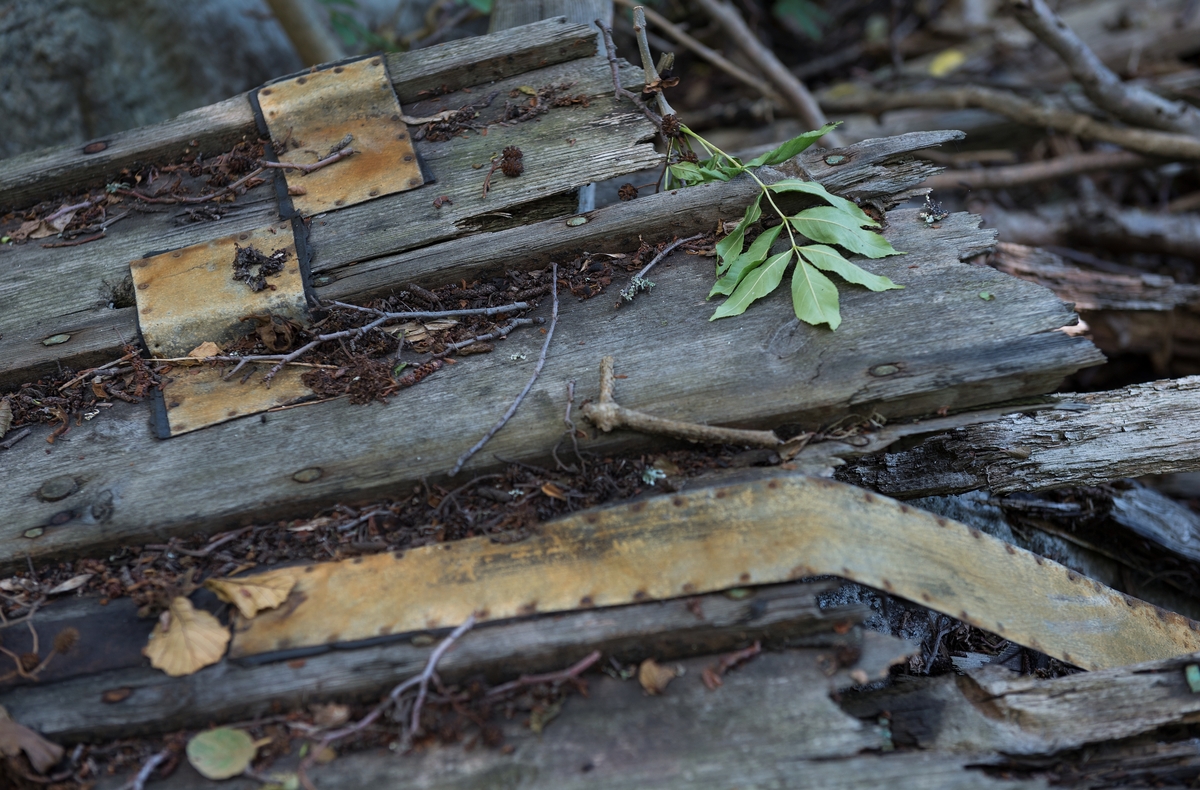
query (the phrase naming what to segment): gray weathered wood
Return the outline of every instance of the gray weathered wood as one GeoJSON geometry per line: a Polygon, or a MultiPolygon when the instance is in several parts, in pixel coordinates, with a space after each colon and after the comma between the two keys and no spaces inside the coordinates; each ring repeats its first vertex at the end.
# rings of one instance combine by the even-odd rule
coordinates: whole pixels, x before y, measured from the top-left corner
{"type": "MultiPolygon", "coordinates": [[[[512,754],[480,747],[465,752],[460,744],[433,746],[403,757],[386,749],[345,754],[308,772],[314,784],[323,790],[399,786],[434,790],[489,790],[512,787],[527,790],[581,790],[601,787],[614,790],[727,790],[731,788],[788,788],[820,790],[989,790],[1048,787],[1043,780],[1019,781],[992,778],[961,755],[889,752],[890,740],[878,720],[864,722],[846,715],[828,696],[828,681],[817,667],[815,651],[799,650],[763,655],[724,676],[724,685],[713,692],[704,688],[698,676],[713,659],[684,661],[685,675],[673,681],[662,697],[647,697],[636,682],[600,677],[591,681],[587,698],[573,696],[541,734],[531,732],[520,716],[501,725],[512,754]]],[[[172,786],[184,790],[248,790],[255,786],[235,779],[218,785],[201,779],[184,766],[172,777],[172,786]]],[[[100,785],[101,790],[116,790],[119,778],[100,785]]]]}
{"type": "MultiPolygon", "coordinates": [[[[957,257],[984,249],[992,240],[972,216],[959,213],[931,229],[910,210],[893,211],[886,235],[905,255],[863,264],[907,287],[877,295],[849,286],[841,288],[844,323],[835,333],[797,323],[785,288],[734,320],[708,321],[713,305],[704,301],[713,277],[710,259],[677,254],[658,266],[655,290],[616,312],[611,297],[561,304],[559,327],[545,370],[517,415],[467,468],[475,472],[495,465],[492,455],[544,458],[561,436],[566,381],[578,380],[577,398],[595,397],[598,358],[613,352],[623,379],[616,395],[623,405],[670,418],[748,426],[797,423],[815,428],[853,412],[896,417],[931,413],[944,406],[967,408],[1053,390],[1066,374],[1100,360],[1088,342],[1054,331],[1074,318],[1047,290],[986,268],[961,264],[957,257]],[[756,382],[754,398],[742,397],[747,375],[756,382]]],[[[35,436],[10,450],[0,473],[0,506],[10,517],[0,524],[0,563],[35,558],[218,526],[269,514],[274,518],[336,500],[354,500],[408,487],[424,476],[442,474],[507,407],[540,351],[540,333],[513,334],[497,353],[458,363],[384,404],[358,407],[341,400],[220,425],[163,442],[150,438],[146,406],[124,409],[71,430],[46,454],[35,436]],[[41,502],[35,493],[45,480],[71,474],[85,483],[62,502],[41,502]],[[20,535],[66,509],[78,516],[31,540],[20,535]],[[324,470],[320,480],[298,484],[291,475],[310,465],[324,470]]],[[[645,446],[650,439],[617,433],[590,444],[589,449],[645,446]]]]}
{"type": "MultiPolygon", "coordinates": [[[[535,122],[491,127],[488,136],[473,134],[443,142],[418,141],[414,147],[438,183],[313,218],[309,233],[314,265],[345,265],[473,232],[495,212],[511,214],[515,223],[538,218],[535,206],[587,183],[656,165],[661,157],[644,140],[653,133],[653,126],[640,115],[613,104],[611,73],[594,60],[578,60],[532,71],[486,88],[499,93],[484,118],[500,115],[509,93],[527,81],[537,86],[571,84],[571,94],[591,96],[591,106],[554,108],[535,122]],[[473,167],[487,163],[497,146],[516,145],[527,151],[524,174],[516,180],[496,175],[487,199],[480,197],[485,171],[473,167]],[[437,209],[433,200],[443,194],[454,202],[437,209]]],[[[104,298],[105,283],[118,284],[128,275],[128,264],[148,252],[187,245],[269,224],[278,216],[270,183],[243,197],[229,217],[218,222],[177,226],[182,207],[114,224],[111,238],[74,248],[43,249],[36,241],[0,253],[10,275],[0,285],[0,297],[9,306],[0,317],[0,383],[17,383],[53,369],[57,362],[78,366],[80,355],[92,360],[100,351],[80,326],[118,322],[123,329],[133,329],[111,313],[104,298]],[[40,341],[61,332],[73,335],[68,344],[47,348],[40,341]]],[[[461,92],[442,98],[455,108],[479,98],[461,92]]],[[[431,113],[445,107],[431,101],[415,104],[408,112],[431,113]]],[[[117,331],[104,332],[112,351],[117,351],[117,331]]],[[[136,335],[133,331],[121,331],[126,341],[136,335]]],[[[561,206],[556,213],[569,213],[571,209],[561,206]]]]}
{"type": "MultiPolygon", "coordinates": [[[[470,150],[465,159],[445,164],[461,173],[455,194],[458,205],[434,209],[426,189],[402,194],[390,203],[374,201],[355,214],[335,213],[339,224],[345,214],[359,227],[376,226],[375,246],[351,238],[352,247],[340,243],[345,233],[321,233],[332,220],[325,216],[315,220],[313,271],[320,296],[343,300],[359,300],[384,293],[415,279],[431,286],[509,267],[525,269],[544,265],[558,256],[572,257],[582,251],[625,250],[661,233],[665,215],[673,219],[672,233],[681,234],[710,229],[718,219],[739,216],[755,187],[744,179],[642,198],[589,213],[589,223],[569,228],[559,220],[476,234],[394,255],[397,246],[420,246],[441,235],[468,233],[460,224],[477,227],[473,215],[512,208],[522,196],[495,194],[483,202],[476,185],[482,174],[468,167],[470,150]],[[423,223],[395,223],[394,216],[424,216],[423,223]],[[350,251],[358,252],[360,260],[346,260],[350,251]]],[[[115,225],[113,238],[79,248],[47,250],[27,245],[11,252],[14,278],[0,288],[10,307],[0,319],[0,385],[14,385],[57,370],[59,364],[77,368],[99,364],[119,355],[120,344],[136,336],[136,316],[132,310],[113,310],[101,304],[107,283],[118,283],[128,274],[127,263],[149,250],[182,245],[267,224],[273,218],[268,185],[241,199],[248,205],[220,224],[179,231],[167,214],[128,218],[129,226],[115,225]],[[46,348],[41,340],[63,332],[72,336],[67,344],[46,348]]],[[[805,168],[829,188],[852,199],[890,204],[894,196],[915,186],[934,169],[911,152],[961,138],[959,131],[937,131],[866,141],[844,149],[845,163],[832,166],[823,161],[828,152],[807,150],[801,157],[805,168]]],[[[611,84],[600,80],[590,77],[592,89],[602,91],[611,84]]],[[[796,174],[789,170],[761,174],[768,179],[796,174]]],[[[543,70],[542,77],[563,76],[561,71],[543,70]]],[[[430,185],[441,195],[447,184],[430,185]]],[[[425,156],[427,147],[418,141],[417,148],[425,156]]]]}
{"type": "MultiPolygon", "coordinates": [[[[4,161],[0,167],[0,208],[15,208],[59,192],[99,185],[133,164],[174,159],[194,143],[206,153],[215,153],[258,131],[245,93],[181,115],[167,122],[115,134],[81,146],[68,146],[33,152],[4,161]],[[82,150],[93,142],[107,144],[102,152],[86,155],[82,150]]],[[[387,66],[402,105],[422,99],[422,92],[445,86],[451,90],[478,85],[557,63],[587,57],[596,51],[596,41],[587,28],[557,17],[498,35],[460,40],[417,51],[388,55],[387,66]]]]}
{"type": "MultiPolygon", "coordinates": [[[[553,260],[568,260],[583,252],[619,251],[636,247],[641,241],[687,235],[711,229],[719,219],[737,219],[759,188],[750,178],[744,178],[645,196],[588,213],[586,224],[569,226],[560,218],[495,232],[477,234],[441,244],[344,266],[325,259],[314,263],[318,296],[341,300],[380,295],[414,280],[433,286],[476,277],[486,272],[542,266],[553,260]],[[669,228],[663,221],[670,216],[669,228]]],[[[919,184],[932,169],[912,156],[913,151],[959,139],[957,131],[937,131],[862,142],[842,150],[848,163],[832,167],[824,161],[830,152],[821,149],[805,151],[799,159],[805,169],[828,188],[855,200],[891,202],[890,198],[919,184]]],[[[792,174],[790,166],[785,172],[768,169],[758,176],[769,183],[792,174]]]]}
{"type": "MultiPolygon", "coordinates": [[[[116,669],[56,683],[31,685],[4,693],[2,702],[14,718],[50,737],[66,741],[89,740],[168,731],[265,714],[279,704],[291,709],[322,700],[372,699],[424,666],[433,647],[415,647],[407,637],[396,637],[383,644],[301,652],[302,658],[278,655],[248,666],[226,660],[189,676],[174,678],[144,666],[116,669]],[[125,686],[134,692],[118,705],[103,703],[101,693],[125,686]]],[[[495,682],[566,667],[595,649],[628,662],[650,657],[670,659],[744,646],[759,638],[771,644],[799,643],[816,646],[872,642],[860,668],[873,677],[886,674],[888,663],[909,648],[855,630],[840,636],[832,631],[838,623],[859,622],[870,613],[863,607],[838,607],[822,612],[814,596],[836,584],[822,582],[789,584],[758,589],[751,598],[736,601],[719,594],[695,597],[698,607],[685,599],[592,610],[482,625],[464,637],[439,665],[439,672],[447,681],[483,674],[495,682]]],[[[848,667],[833,682],[846,684],[848,667]]]]}
{"type": "Polygon", "coordinates": [[[1107,392],[1053,395],[1050,402],[1077,405],[1074,410],[1061,408],[1030,414],[1014,414],[993,422],[967,427],[928,438],[911,448],[858,460],[838,472],[838,478],[894,496],[909,497],[959,492],[983,488],[999,493],[1098,484],[1127,477],[1200,470],[1200,423],[1194,418],[1200,406],[1200,376],[1153,382],[1107,392]]]}

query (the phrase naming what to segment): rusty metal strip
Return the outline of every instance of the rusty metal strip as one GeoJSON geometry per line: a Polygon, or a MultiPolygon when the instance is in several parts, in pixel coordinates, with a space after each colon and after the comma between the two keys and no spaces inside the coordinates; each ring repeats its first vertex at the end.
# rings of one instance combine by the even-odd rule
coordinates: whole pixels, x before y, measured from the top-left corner
{"type": "MultiPolygon", "coordinates": [[[[178,250],[157,254],[131,263],[139,325],[146,346],[156,358],[179,358],[208,340],[222,346],[253,331],[253,323],[240,320],[246,316],[271,314],[303,323],[307,322],[304,281],[291,222],[282,222],[258,230],[236,234],[178,250]],[[267,256],[282,250],[283,270],[265,278],[268,288],[255,292],[248,284],[233,277],[237,247],[256,249],[267,256]]],[[[162,439],[312,396],[312,391],[301,383],[299,370],[285,369],[276,376],[269,389],[261,384],[265,370],[260,368],[243,383],[241,374],[231,381],[221,381],[221,371],[207,366],[176,367],[164,376],[160,416],[165,414],[165,424],[158,427],[162,439]]]]}
{"type": "Polygon", "coordinates": [[[340,150],[353,149],[354,155],[309,173],[293,169],[282,170],[293,209],[304,217],[422,186],[425,180],[382,57],[376,56],[337,64],[272,83],[258,90],[255,95],[261,118],[271,137],[274,154],[281,163],[311,165],[340,150]]]}
{"type": "Polygon", "coordinates": [[[672,597],[828,574],[876,587],[1087,669],[1099,669],[1200,651],[1200,624],[1121,594],[1067,568],[952,521],[838,482],[793,476],[655,498],[618,507],[581,513],[544,526],[539,535],[517,544],[501,545],[479,538],[339,562],[281,569],[261,576],[290,575],[297,584],[282,608],[236,624],[230,655],[236,657],[454,625],[472,613],[484,620],[672,597]]]}

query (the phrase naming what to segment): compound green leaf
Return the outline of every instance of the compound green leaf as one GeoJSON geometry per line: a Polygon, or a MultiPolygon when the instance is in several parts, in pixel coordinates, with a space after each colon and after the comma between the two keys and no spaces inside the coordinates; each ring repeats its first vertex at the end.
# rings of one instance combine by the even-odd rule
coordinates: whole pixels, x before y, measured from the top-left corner
{"type": "Polygon", "coordinates": [[[767,188],[776,193],[787,192],[803,192],[820,198],[832,205],[841,209],[864,225],[871,227],[877,227],[878,223],[862,211],[860,207],[851,201],[828,192],[819,182],[794,179],[786,179],[767,186],[767,188]]]}
{"type": "Polygon", "coordinates": [[[747,208],[743,218],[731,233],[715,245],[719,261],[717,269],[718,276],[722,275],[741,254],[744,243],[745,230],[762,216],[760,205],[762,196],[761,192],[747,208]]]}
{"type": "Polygon", "coordinates": [[[802,134],[784,143],[778,147],[752,160],[745,165],[748,167],[756,167],[764,165],[775,165],[787,160],[800,153],[838,126],[840,122],[827,124],[819,129],[802,134]]]}
{"type": "Polygon", "coordinates": [[[777,288],[794,254],[794,250],[790,249],[768,259],[764,264],[756,268],[745,277],[730,297],[717,308],[710,320],[742,314],[757,299],[767,296],[777,288]]]}
{"type": "Polygon", "coordinates": [[[898,253],[882,235],[860,228],[858,219],[837,208],[830,206],[821,206],[802,211],[790,220],[794,228],[813,241],[829,244],[836,244],[871,258],[880,258],[898,253]]]}
{"type": "Polygon", "coordinates": [[[818,270],[802,259],[797,264],[792,280],[792,295],[794,311],[798,319],[813,325],[828,324],[831,330],[836,330],[841,321],[837,289],[833,282],[818,270]]]}
{"type": "Polygon", "coordinates": [[[808,262],[824,271],[836,273],[848,282],[863,286],[875,292],[904,288],[886,277],[870,273],[844,258],[836,249],[823,245],[809,245],[799,249],[801,256],[808,262]]]}
{"type": "Polygon", "coordinates": [[[707,298],[711,298],[715,295],[720,294],[728,295],[732,292],[746,275],[764,261],[783,227],[779,225],[770,229],[759,235],[747,250],[738,257],[722,278],[715,283],[707,298]]]}

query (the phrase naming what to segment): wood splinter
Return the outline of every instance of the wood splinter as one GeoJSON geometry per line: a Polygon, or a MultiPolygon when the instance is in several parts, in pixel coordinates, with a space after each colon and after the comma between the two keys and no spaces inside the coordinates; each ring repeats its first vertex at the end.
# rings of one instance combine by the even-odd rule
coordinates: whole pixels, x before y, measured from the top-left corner
{"type": "Polygon", "coordinates": [[[788,441],[781,440],[773,431],[764,431],[727,428],[666,419],[628,409],[617,404],[613,397],[614,375],[614,362],[612,356],[604,356],[600,365],[600,391],[599,402],[587,402],[580,408],[584,415],[599,428],[606,432],[621,428],[673,437],[706,444],[729,444],[785,450],[798,452],[812,435],[806,434],[788,441]]]}

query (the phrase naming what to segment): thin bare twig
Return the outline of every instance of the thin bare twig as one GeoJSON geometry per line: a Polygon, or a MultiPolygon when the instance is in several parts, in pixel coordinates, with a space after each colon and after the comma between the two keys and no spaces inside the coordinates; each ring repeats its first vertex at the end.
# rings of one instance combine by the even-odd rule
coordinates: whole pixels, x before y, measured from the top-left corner
{"type": "Polygon", "coordinates": [[[351,148],[343,148],[312,164],[304,164],[285,162],[273,162],[265,160],[259,160],[259,164],[262,168],[289,169],[300,171],[306,175],[355,154],[355,150],[351,148]]]}
{"type": "Polygon", "coordinates": [[[118,359],[104,364],[98,367],[86,370],[67,382],[58,387],[58,391],[62,391],[92,375],[100,371],[108,369],[118,365],[128,360],[137,355],[137,352],[130,352],[118,359]]]}
{"type": "Polygon", "coordinates": [[[484,695],[485,699],[502,696],[516,689],[526,686],[539,684],[560,682],[576,678],[585,671],[599,661],[601,653],[598,649],[576,663],[564,670],[536,675],[522,675],[518,679],[502,684],[491,689],[484,695]]]}
{"type": "Polygon", "coordinates": [[[975,189],[1002,188],[1036,183],[1060,177],[1088,172],[1142,167],[1152,165],[1153,161],[1133,152],[1125,151],[1094,151],[1066,155],[1047,160],[1016,165],[981,169],[947,171],[931,176],[925,180],[924,185],[934,189],[959,188],[975,189]]]}
{"type": "Polygon", "coordinates": [[[418,319],[432,319],[452,317],[481,315],[486,316],[515,312],[530,308],[529,303],[521,301],[494,307],[465,309],[430,312],[391,312],[335,301],[329,303],[339,307],[370,313],[391,320],[418,319]]]}
{"type": "Polygon", "coordinates": [[[1170,159],[1200,160],[1200,139],[1187,135],[1118,126],[1101,121],[1084,114],[1060,108],[1048,102],[1027,99],[1007,91],[972,85],[958,87],[912,91],[884,91],[874,90],[856,91],[850,96],[824,98],[823,105],[831,112],[870,112],[876,114],[893,110],[921,107],[961,109],[971,107],[990,110],[1026,125],[1048,128],[1083,138],[1107,142],[1147,155],[1170,159]]]}
{"type": "Polygon", "coordinates": [[[656,265],[674,250],[683,244],[703,238],[704,234],[698,234],[682,239],[677,239],[667,246],[660,252],[641,270],[631,279],[630,286],[620,292],[620,295],[624,301],[631,301],[641,290],[652,285],[642,286],[646,274],[656,265]]]}
{"type": "Polygon", "coordinates": [[[452,631],[431,653],[422,672],[398,684],[381,702],[359,721],[340,729],[327,733],[321,740],[317,748],[313,749],[298,767],[298,776],[306,788],[313,788],[305,773],[317,756],[333,743],[346,737],[362,731],[372,724],[389,708],[395,704],[404,693],[415,686],[418,687],[418,696],[413,710],[412,729],[414,733],[419,725],[420,710],[427,693],[428,685],[434,674],[439,661],[458,639],[476,624],[476,616],[472,613],[466,620],[452,631]]]}
{"type": "MultiPolygon", "coordinates": [[[[744,21],[739,11],[731,4],[722,0],[698,0],[699,5],[712,17],[737,44],[742,51],[778,90],[799,119],[810,128],[816,129],[826,125],[826,117],[817,101],[807,89],[754,34],[744,21]]],[[[839,147],[843,144],[837,132],[831,132],[824,137],[825,143],[833,147],[839,147]]]]}
{"type": "Polygon", "coordinates": [[[172,756],[173,750],[169,747],[163,749],[151,756],[138,772],[132,780],[123,786],[122,790],[144,790],[145,785],[153,771],[164,762],[172,756]]]}
{"type": "Polygon", "coordinates": [[[541,318],[514,318],[508,323],[489,333],[478,335],[467,340],[449,344],[440,352],[434,354],[435,358],[443,357],[454,351],[482,342],[506,337],[514,329],[520,326],[544,323],[545,319],[541,318]]]}
{"type": "Polygon", "coordinates": [[[27,428],[24,428],[0,442],[0,450],[7,450],[31,434],[31,429],[27,428]]]}
{"type": "Polygon", "coordinates": [[[601,361],[600,370],[601,376],[599,401],[586,403],[581,408],[582,413],[601,430],[609,432],[617,428],[625,428],[642,432],[669,436],[695,442],[710,444],[728,444],[778,449],[787,444],[773,432],[727,428],[684,422],[657,417],[625,408],[616,403],[613,396],[614,377],[612,356],[605,356],[601,361]]]}
{"type": "MultiPolygon", "coordinates": [[[[667,18],[650,8],[644,8],[645,17],[681,45],[686,47],[718,68],[766,97],[782,102],[778,92],[768,82],[736,65],[714,50],[708,47],[685,32],[667,18]]],[[[615,0],[619,4],[632,9],[637,4],[632,0],[615,0]]]]}
{"type": "Polygon", "coordinates": [[[555,330],[558,314],[557,275],[557,264],[552,264],[552,308],[550,324],[547,333],[538,361],[531,377],[523,389],[509,408],[496,424],[489,430],[479,442],[459,457],[454,466],[449,472],[449,476],[453,477],[462,469],[463,465],[489,441],[508,421],[512,417],[535,382],[544,366],[549,346],[555,330]]]}
{"type": "Polygon", "coordinates": [[[1079,83],[1086,96],[1098,107],[1110,113],[1116,118],[1132,125],[1180,133],[1194,136],[1200,128],[1200,110],[1182,101],[1170,101],[1139,85],[1124,82],[1103,63],[1095,54],[1043,0],[1010,0],[1008,4],[1019,22],[1056,53],[1079,83]]]}
{"type": "Polygon", "coordinates": [[[661,133],[662,127],[662,118],[645,104],[640,97],[622,87],[619,74],[619,65],[617,60],[615,44],[613,43],[611,27],[602,20],[593,21],[602,32],[605,43],[607,56],[611,71],[616,96],[630,100],[661,133]]]}
{"type": "Polygon", "coordinates": [[[669,104],[659,84],[661,79],[650,51],[649,46],[644,8],[640,6],[633,6],[633,27],[638,46],[644,74],[644,81],[647,86],[658,86],[655,92],[659,112],[662,116],[677,115],[669,104]]]}
{"type": "Polygon", "coordinates": [[[201,196],[181,197],[169,197],[163,198],[148,196],[131,189],[116,189],[114,193],[133,197],[147,203],[166,204],[176,204],[183,203],[190,204],[207,202],[233,193],[252,179],[262,175],[265,169],[261,165],[239,180],[213,193],[201,196]]]}

